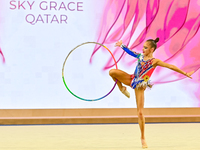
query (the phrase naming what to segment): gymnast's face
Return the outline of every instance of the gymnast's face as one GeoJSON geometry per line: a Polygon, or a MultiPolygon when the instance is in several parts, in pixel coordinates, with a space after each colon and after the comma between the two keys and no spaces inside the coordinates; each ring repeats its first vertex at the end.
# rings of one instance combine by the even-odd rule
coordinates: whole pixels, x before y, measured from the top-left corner
{"type": "Polygon", "coordinates": [[[143,55],[146,56],[150,54],[151,53],[153,53],[153,50],[149,42],[145,42],[143,46],[143,55]]]}

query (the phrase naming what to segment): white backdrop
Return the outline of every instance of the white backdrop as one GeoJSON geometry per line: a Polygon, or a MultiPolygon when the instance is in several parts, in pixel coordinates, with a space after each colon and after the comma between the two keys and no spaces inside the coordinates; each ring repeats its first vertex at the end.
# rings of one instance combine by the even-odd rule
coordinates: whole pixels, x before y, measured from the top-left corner
{"type": "MultiPolygon", "coordinates": [[[[23,109],[46,108],[131,108],[136,107],[134,91],[130,88],[127,88],[131,94],[131,98],[127,99],[116,87],[110,95],[100,101],[92,102],[81,101],[69,93],[65,87],[62,80],[62,65],[68,53],[76,46],[84,42],[93,41],[97,41],[97,30],[100,26],[106,0],[88,0],[60,1],[62,0],[50,1],[5,1],[0,1],[0,46],[5,57],[5,63],[0,63],[0,109],[23,109]]],[[[79,48],[72,53],[66,63],[65,70],[65,79],[70,89],[76,94],[84,98],[98,98],[108,93],[114,84],[108,73],[109,70],[103,71],[103,67],[110,54],[106,51],[98,51],[94,56],[92,64],[88,63],[95,45],[91,44],[85,45],[79,48]]],[[[197,102],[193,98],[193,94],[184,93],[181,84],[182,80],[177,82],[159,85],[155,85],[152,89],[146,91],[145,107],[193,107],[197,106],[197,102]]],[[[134,68],[127,68],[119,64],[119,68],[130,73],[134,73],[134,68]]],[[[193,84],[192,88],[196,88],[193,84]]]]}

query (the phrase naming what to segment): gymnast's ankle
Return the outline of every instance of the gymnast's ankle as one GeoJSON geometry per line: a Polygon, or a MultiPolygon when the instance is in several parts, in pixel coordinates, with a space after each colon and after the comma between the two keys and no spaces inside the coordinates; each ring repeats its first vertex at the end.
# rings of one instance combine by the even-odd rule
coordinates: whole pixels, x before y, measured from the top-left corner
{"type": "Polygon", "coordinates": [[[130,93],[125,89],[127,88],[123,86],[121,89],[121,92],[126,96],[129,98],[130,98],[130,93]]]}

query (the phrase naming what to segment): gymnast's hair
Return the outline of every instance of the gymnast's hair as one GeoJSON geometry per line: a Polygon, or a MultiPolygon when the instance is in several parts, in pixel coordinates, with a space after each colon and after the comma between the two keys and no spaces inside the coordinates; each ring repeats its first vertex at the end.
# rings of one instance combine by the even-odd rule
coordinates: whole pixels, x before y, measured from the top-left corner
{"type": "Polygon", "coordinates": [[[159,40],[159,38],[154,39],[156,40],[150,39],[147,40],[150,44],[152,48],[153,46],[154,50],[155,51],[157,47],[157,43],[159,40]]]}

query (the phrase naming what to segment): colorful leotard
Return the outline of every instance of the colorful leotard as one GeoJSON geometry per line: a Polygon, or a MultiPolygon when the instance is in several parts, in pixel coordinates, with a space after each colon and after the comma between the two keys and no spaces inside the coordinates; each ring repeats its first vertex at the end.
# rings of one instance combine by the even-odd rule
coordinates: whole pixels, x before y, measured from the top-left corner
{"type": "Polygon", "coordinates": [[[124,51],[125,51],[130,55],[138,59],[138,61],[135,71],[133,75],[131,75],[132,80],[131,81],[131,85],[130,85],[133,89],[137,88],[142,87],[146,88],[147,86],[151,88],[152,86],[152,84],[150,84],[150,80],[149,80],[155,68],[153,68],[152,63],[154,58],[150,59],[146,61],[143,60],[143,56],[144,57],[141,53],[137,53],[132,51],[126,47],[126,46],[122,44],[121,47],[124,51]]]}

